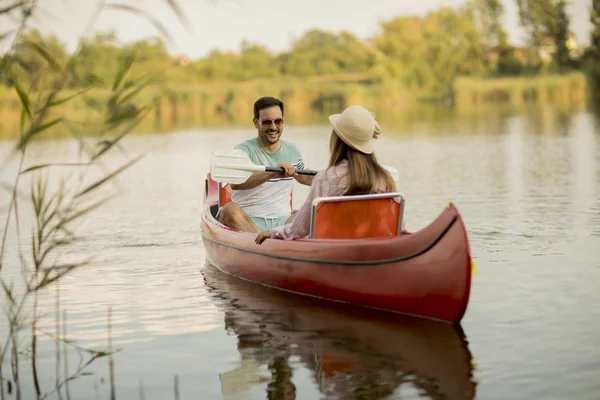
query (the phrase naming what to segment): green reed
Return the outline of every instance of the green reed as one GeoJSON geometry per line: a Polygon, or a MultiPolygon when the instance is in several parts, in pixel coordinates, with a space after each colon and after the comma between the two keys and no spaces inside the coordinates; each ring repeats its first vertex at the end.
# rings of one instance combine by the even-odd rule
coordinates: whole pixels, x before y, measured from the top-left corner
{"type": "MultiPolygon", "coordinates": [[[[114,370],[112,340],[111,309],[107,312],[107,351],[80,347],[67,334],[67,314],[64,310],[61,317],[60,285],[64,277],[92,264],[92,259],[65,257],[66,252],[78,244],[77,224],[113,198],[105,189],[121,173],[134,165],[144,155],[138,155],[112,170],[102,164],[107,155],[120,147],[122,139],[140,125],[168,92],[156,89],[164,71],[150,74],[133,73],[137,55],[133,53],[120,57],[120,66],[109,89],[99,89],[91,85],[75,91],[67,88],[68,82],[78,78],[74,73],[79,57],[79,48],[62,64],[38,45],[18,39],[39,6],[35,1],[16,1],[7,7],[0,7],[0,15],[18,14],[19,19],[10,48],[0,62],[0,75],[8,76],[12,83],[10,88],[0,87],[0,116],[14,131],[15,146],[5,160],[0,160],[0,174],[12,162],[19,166],[9,185],[9,203],[0,243],[0,284],[4,297],[5,317],[8,328],[7,336],[0,339],[0,400],[15,393],[16,399],[22,399],[22,384],[25,378],[19,372],[24,361],[19,344],[25,334],[31,350],[30,358],[33,386],[37,400],[54,395],[70,399],[69,381],[82,376],[89,365],[99,358],[109,357],[111,398],[115,399],[114,370]],[[78,162],[56,162],[26,166],[28,149],[41,138],[58,133],[74,140],[79,146],[78,162]],[[44,59],[54,79],[50,82],[43,81],[34,87],[26,85],[17,72],[20,61],[12,58],[16,46],[26,46],[44,59]],[[49,336],[56,344],[56,375],[54,389],[44,394],[37,368],[38,335],[49,336]],[[42,317],[37,311],[41,295],[48,292],[53,286],[56,290],[55,315],[55,333],[49,333],[37,327],[42,317]],[[67,360],[68,348],[87,355],[87,361],[70,370],[67,360]],[[10,230],[16,231],[17,251],[16,261],[7,258],[7,240],[10,230]],[[19,271],[25,287],[19,289],[7,277],[6,267],[19,271]],[[23,212],[32,216],[31,230],[27,231],[22,220],[23,212]],[[22,243],[30,240],[28,250],[22,243]]],[[[88,21],[86,33],[90,32],[102,9],[111,8],[146,17],[165,35],[169,33],[158,21],[138,7],[100,1],[88,21]]],[[[183,21],[183,16],[176,0],[165,0],[183,21]]]]}

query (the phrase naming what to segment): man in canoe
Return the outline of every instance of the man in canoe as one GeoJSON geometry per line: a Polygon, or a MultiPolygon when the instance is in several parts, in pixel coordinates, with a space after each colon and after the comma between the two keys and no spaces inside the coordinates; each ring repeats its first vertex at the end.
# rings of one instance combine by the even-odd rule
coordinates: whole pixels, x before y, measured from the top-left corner
{"type": "Polygon", "coordinates": [[[290,207],[293,179],[302,184],[310,186],[314,176],[297,174],[296,170],[304,169],[303,157],[298,147],[289,141],[281,139],[284,123],[284,106],[282,101],[273,97],[261,97],[254,104],[254,126],[257,130],[257,136],[247,140],[235,146],[234,150],[240,150],[247,154],[254,164],[281,167],[286,171],[282,173],[272,172],[255,172],[242,184],[231,184],[232,194],[232,201],[226,204],[220,209],[217,218],[223,224],[236,230],[257,233],[285,224],[293,218],[290,207]]]}
{"type": "Polygon", "coordinates": [[[370,194],[375,193],[387,193],[396,191],[395,183],[392,177],[386,169],[378,163],[374,153],[374,142],[382,132],[374,114],[360,106],[354,105],[347,108],[340,114],[334,114],[329,117],[332,128],[330,139],[330,158],[328,168],[319,172],[315,177],[309,194],[304,203],[291,221],[281,226],[263,230],[256,238],[256,243],[260,244],[267,238],[288,240],[307,237],[310,231],[310,220],[312,201],[318,197],[370,194]]]}

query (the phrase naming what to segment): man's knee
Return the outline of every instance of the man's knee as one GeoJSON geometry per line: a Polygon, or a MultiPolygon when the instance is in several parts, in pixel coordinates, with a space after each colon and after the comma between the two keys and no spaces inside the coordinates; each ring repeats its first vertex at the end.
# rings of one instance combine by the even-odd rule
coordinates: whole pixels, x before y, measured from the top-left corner
{"type": "Polygon", "coordinates": [[[221,207],[219,211],[217,216],[218,220],[223,223],[227,224],[227,222],[239,220],[240,218],[244,219],[244,212],[237,204],[232,202],[228,202],[228,203],[221,207]]]}
{"type": "Polygon", "coordinates": [[[222,224],[231,228],[247,232],[258,233],[260,232],[258,228],[241,208],[236,204],[231,201],[220,208],[219,212],[217,215],[217,220],[222,224]]]}

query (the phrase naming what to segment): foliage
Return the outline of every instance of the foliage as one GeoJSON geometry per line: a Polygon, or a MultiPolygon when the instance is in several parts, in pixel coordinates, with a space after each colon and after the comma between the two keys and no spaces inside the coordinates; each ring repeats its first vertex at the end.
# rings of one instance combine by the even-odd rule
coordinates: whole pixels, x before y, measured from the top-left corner
{"type": "Polygon", "coordinates": [[[491,50],[498,47],[503,47],[508,45],[508,39],[507,34],[502,25],[502,19],[504,12],[504,7],[501,0],[476,0],[470,5],[474,10],[479,25],[482,32],[482,39],[487,50],[491,50]]]}
{"type": "Polygon", "coordinates": [[[382,33],[373,38],[374,45],[381,52],[383,68],[379,68],[378,74],[398,79],[410,89],[422,89],[438,96],[448,95],[454,78],[459,75],[476,75],[485,73],[485,53],[481,38],[481,33],[475,21],[473,8],[458,9],[443,8],[430,13],[425,18],[411,17],[399,17],[382,24],[382,33]]]}
{"type": "Polygon", "coordinates": [[[547,38],[551,38],[556,29],[557,17],[555,12],[556,8],[555,4],[558,0],[517,0],[521,25],[525,28],[529,35],[529,39],[532,46],[537,52],[543,46],[547,38]]]}
{"type": "Polygon", "coordinates": [[[499,75],[503,75],[514,76],[520,75],[524,70],[524,66],[520,59],[517,58],[516,54],[516,50],[514,46],[507,45],[499,47],[498,52],[497,71],[499,75]]]}
{"type": "MultiPolygon", "coordinates": [[[[263,45],[243,40],[237,52],[214,50],[199,59],[191,60],[169,53],[164,39],[160,37],[149,38],[121,46],[116,41],[114,32],[99,33],[81,41],[78,58],[68,85],[72,89],[92,86],[108,88],[121,59],[132,52],[136,53],[136,63],[132,67],[133,73],[165,71],[162,81],[167,85],[199,85],[225,81],[240,82],[258,79],[291,78],[306,78],[361,74],[367,74],[372,81],[396,80],[419,97],[441,97],[448,96],[453,80],[460,75],[475,76],[519,75],[540,67],[540,51],[564,44],[563,36],[569,32],[569,21],[559,0],[517,0],[521,22],[528,32],[530,47],[518,48],[511,44],[502,25],[504,6],[500,0],[467,0],[465,4],[456,8],[442,7],[422,16],[406,16],[392,17],[379,23],[379,30],[371,37],[363,40],[348,32],[329,32],[312,28],[292,42],[289,50],[279,53],[272,52],[263,45]],[[183,68],[170,68],[177,64],[183,68]]],[[[44,58],[29,51],[33,46],[45,49],[57,61],[64,60],[68,55],[64,45],[52,36],[43,37],[35,30],[25,32],[11,57],[19,61],[15,73],[27,87],[36,87],[42,76],[51,79],[45,69],[44,58]]],[[[562,65],[564,47],[554,57],[554,63],[562,65]]],[[[0,74],[0,81],[10,86],[11,76],[0,74]]]]}
{"type": "Polygon", "coordinates": [[[305,76],[363,72],[368,70],[374,63],[374,52],[352,34],[344,31],[338,34],[311,29],[302,37],[293,43],[290,51],[282,54],[278,57],[281,73],[296,76],[305,76]]]}
{"type": "Polygon", "coordinates": [[[592,0],[592,4],[590,8],[590,17],[592,25],[589,50],[586,56],[586,60],[587,68],[592,78],[595,83],[596,89],[594,92],[599,100],[600,98],[599,89],[600,91],[600,0],[592,0]]]}
{"type": "Polygon", "coordinates": [[[572,62],[567,44],[569,29],[569,18],[566,12],[566,4],[565,0],[559,0],[556,5],[556,20],[555,29],[553,33],[553,36],[556,49],[555,56],[555,63],[559,70],[564,70],[570,67],[572,62]]]}
{"type": "Polygon", "coordinates": [[[591,40],[590,49],[592,54],[596,59],[600,60],[600,0],[592,0],[592,5],[590,9],[590,18],[592,26],[591,36],[591,40]]]}

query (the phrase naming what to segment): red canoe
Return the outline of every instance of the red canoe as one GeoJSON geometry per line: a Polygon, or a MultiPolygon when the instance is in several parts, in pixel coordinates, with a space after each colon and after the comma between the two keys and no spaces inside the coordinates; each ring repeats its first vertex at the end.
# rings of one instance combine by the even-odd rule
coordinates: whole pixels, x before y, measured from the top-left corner
{"type": "MultiPolygon", "coordinates": [[[[201,223],[201,229],[207,260],[225,273],[256,283],[304,295],[366,307],[458,324],[464,315],[468,304],[471,282],[471,257],[466,228],[458,211],[451,202],[431,224],[416,232],[391,233],[385,236],[354,239],[308,238],[289,241],[268,239],[260,245],[254,242],[256,235],[231,229],[218,222],[214,216],[219,205],[230,201],[228,186],[222,189],[208,174],[201,223]]],[[[378,216],[384,225],[383,230],[390,230],[389,218],[378,216]]],[[[325,224],[325,235],[334,223],[325,224]]],[[[370,211],[377,202],[382,200],[371,200],[370,211]]],[[[402,218],[403,204],[398,212],[402,218]]]]}

